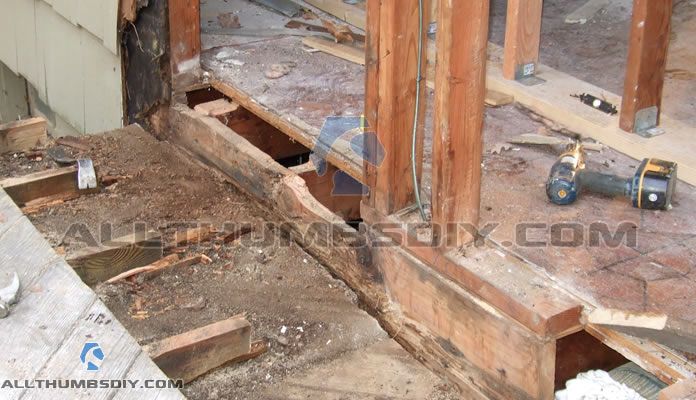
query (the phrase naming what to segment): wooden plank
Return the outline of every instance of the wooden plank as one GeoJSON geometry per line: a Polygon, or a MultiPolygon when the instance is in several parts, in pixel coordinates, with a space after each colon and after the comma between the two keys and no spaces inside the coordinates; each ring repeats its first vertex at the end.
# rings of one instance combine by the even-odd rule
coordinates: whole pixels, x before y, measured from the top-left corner
{"type": "Polygon", "coordinates": [[[518,80],[535,75],[538,62],[541,30],[541,24],[543,0],[509,0],[507,7],[505,46],[503,73],[504,78],[518,80]]]}
{"type": "Polygon", "coordinates": [[[564,293],[560,288],[541,278],[531,265],[511,257],[490,249],[472,249],[467,252],[470,257],[458,257],[417,239],[413,232],[408,231],[402,221],[392,216],[384,217],[377,214],[374,210],[363,204],[361,213],[365,222],[371,225],[379,224],[388,227],[384,234],[392,239],[410,254],[428,265],[432,269],[501,311],[540,336],[557,338],[581,329],[580,316],[583,309],[579,301],[564,293]]]}
{"type": "Polygon", "coordinates": [[[194,110],[201,113],[201,114],[217,118],[236,111],[240,107],[235,103],[231,102],[225,98],[211,101],[205,103],[197,104],[194,108],[194,110]]]}
{"type": "Polygon", "coordinates": [[[77,181],[77,166],[67,167],[43,171],[20,177],[8,178],[0,182],[0,185],[15,202],[18,206],[23,206],[35,200],[52,196],[73,194],[78,195],[89,193],[94,193],[97,189],[90,189],[80,190],[77,181]]]}
{"type": "MultiPolygon", "coordinates": [[[[696,186],[696,158],[692,157],[696,149],[696,144],[693,140],[693,127],[664,115],[661,116],[661,127],[667,134],[647,139],[637,135],[628,135],[619,126],[619,118],[605,114],[591,107],[584,106],[569,95],[584,93],[592,93],[600,95],[612,104],[621,104],[621,97],[571,76],[540,64],[538,73],[547,83],[530,87],[515,81],[508,80],[503,77],[501,63],[489,60],[488,65],[487,84],[489,89],[512,95],[518,103],[566,128],[571,131],[596,140],[638,160],[645,158],[656,158],[673,161],[679,163],[679,179],[696,186]]],[[[502,54],[501,47],[489,43],[489,53],[496,57],[502,54]]]]}
{"type": "Polygon", "coordinates": [[[628,56],[623,98],[620,117],[620,127],[624,130],[630,132],[644,131],[658,125],[660,121],[660,115],[668,46],[669,45],[672,8],[672,0],[655,1],[651,0],[634,0],[628,56]]]}
{"type": "MultiPolygon", "coordinates": [[[[424,96],[425,81],[416,82],[418,67],[417,42],[423,40],[423,54],[425,54],[426,29],[422,38],[418,38],[419,15],[417,2],[381,2],[379,13],[379,48],[375,66],[367,69],[366,86],[377,85],[377,91],[369,91],[366,95],[378,97],[374,99],[366,98],[366,107],[376,107],[378,111],[366,108],[367,127],[375,132],[374,137],[366,142],[366,153],[377,154],[381,146],[384,157],[379,165],[373,165],[375,161],[365,160],[365,166],[368,171],[366,185],[371,189],[367,201],[381,212],[388,214],[406,207],[415,202],[415,192],[411,164],[411,133],[413,129],[417,84],[423,91],[424,96]],[[375,114],[383,117],[374,119],[375,114]]],[[[425,101],[420,101],[419,106],[420,118],[416,137],[416,175],[420,176],[422,164],[425,112],[425,101]]],[[[429,3],[425,0],[423,20],[428,21],[429,3]]],[[[422,72],[426,70],[427,65],[425,55],[421,61],[422,72]]],[[[369,4],[380,0],[368,0],[368,8],[376,7],[369,4]]],[[[375,45],[375,41],[368,38],[368,45],[375,45]]],[[[367,36],[374,34],[368,31],[367,36]]]]}
{"type": "Polygon", "coordinates": [[[45,119],[38,117],[15,121],[0,125],[0,153],[22,151],[26,151],[44,145],[47,141],[47,123],[45,119]]]}
{"type": "Polygon", "coordinates": [[[68,261],[85,283],[90,285],[107,280],[130,269],[150,264],[162,258],[163,252],[163,245],[159,233],[152,231],[134,233],[103,243],[99,246],[86,248],[75,253],[68,261]]]}
{"type": "Polygon", "coordinates": [[[141,276],[145,279],[150,279],[167,269],[175,269],[182,268],[198,264],[204,261],[202,255],[193,256],[182,260],[179,260],[178,254],[173,254],[146,266],[132,269],[114,277],[105,282],[111,284],[119,282],[131,277],[137,276],[141,276]]]}
{"type": "Polygon", "coordinates": [[[155,363],[172,379],[182,379],[187,383],[211,370],[250,352],[251,348],[251,324],[242,316],[238,316],[165,339],[148,346],[147,351],[155,363]]]}
{"type": "Polygon", "coordinates": [[[432,201],[433,225],[438,225],[440,230],[434,229],[434,240],[443,246],[458,247],[474,239],[471,235],[461,231],[456,224],[463,223],[477,227],[479,222],[481,167],[483,152],[483,124],[489,3],[485,0],[476,2],[460,2],[440,1],[439,6],[437,44],[438,49],[437,56],[435,106],[432,165],[432,201]],[[465,25],[459,21],[469,21],[465,25]]]}
{"type": "Polygon", "coordinates": [[[189,0],[172,2],[169,7],[170,59],[173,74],[175,75],[192,70],[199,66],[200,52],[201,48],[200,33],[200,4],[199,0],[189,0]]]}
{"type": "Polygon", "coordinates": [[[696,400],[696,380],[689,380],[685,381],[682,381],[666,388],[661,391],[659,395],[658,400],[696,400]]]}

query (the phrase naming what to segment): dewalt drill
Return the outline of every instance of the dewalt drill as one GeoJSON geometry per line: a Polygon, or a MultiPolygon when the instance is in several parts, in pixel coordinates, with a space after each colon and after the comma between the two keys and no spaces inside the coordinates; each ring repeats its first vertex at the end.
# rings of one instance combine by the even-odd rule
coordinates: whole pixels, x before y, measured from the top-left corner
{"type": "Polygon", "coordinates": [[[568,205],[574,203],[582,191],[595,192],[615,197],[620,196],[629,197],[636,208],[654,210],[669,210],[672,206],[672,199],[677,179],[677,163],[654,159],[644,159],[633,177],[625,178],[587,170],[585,166],[585,155],[583,145],[578,142],[561,155],[552,168],[546,186],[546,191],[551,202],[560,205],[568,205]]]}

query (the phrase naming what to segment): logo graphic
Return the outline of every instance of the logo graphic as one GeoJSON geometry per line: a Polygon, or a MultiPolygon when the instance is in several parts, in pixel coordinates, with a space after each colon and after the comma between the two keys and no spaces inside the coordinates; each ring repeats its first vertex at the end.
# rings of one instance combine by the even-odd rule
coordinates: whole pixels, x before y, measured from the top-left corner
{"type": "MultiPolygon", "coordinates": [[[[323,176],[328,172],[329,168],[326,160],[331,150],[341,142],[348,145],[351,151],[358,155],[361,160],[377,167],[381,165],[385,156],[385,151],[374,132],[369,132],[365,118],[357,116],[333,116],[327,118],[324,123],[310,159],[314,165],[319,176],[323,176]]],[[[365,186],[346,173],[340,170],[335,170],[333,177],[333,184],[332,196],[347,196],[364,195],[368,193],[369,188],[365,186]]]]}
{"type": "Polygon", "coordinates": [[[85,365],[88,371],[99,371],[101,363],[105,356],[99,344],[95,342],[87,342],[83,347],[80,357],[81,362],[85,365]]]}

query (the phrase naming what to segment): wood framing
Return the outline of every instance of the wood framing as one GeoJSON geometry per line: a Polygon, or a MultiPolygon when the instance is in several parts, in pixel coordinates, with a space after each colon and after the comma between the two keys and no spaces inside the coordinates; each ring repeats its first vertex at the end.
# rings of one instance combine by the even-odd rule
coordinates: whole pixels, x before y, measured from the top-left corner
{"type": "Polygon", "coordinates": [[[170,59],[172,70],[172,74],[175,75],[195,69],[199,66],[201,44],[200,21],[200,7],[199,0],[169,0],[169,9],[170,59]]]}
{"type": "Polygon", "coordinates": [[[655,127],[660,123],[664,77],[667,59],[667,51],[670,39],[670,31],[672,11],[672,0],[634,0],[627,65],[620,119],[620,127],[624,130],[630,132],[642,132],[655,127]]]}
{"type": "MultiPolygon", "coordinates": [[[[367,201],[370,205],[387,214],[403,208],[416,201],[411,169],[412,135],[417,85],[425,89],[425,80],[416,83],[418,72],[418,41],[423,40],[422,72],[424,77],[426,69],[426,29],[422,38],[418,38],[419,10],[417,1],[382,2],[378,0],[367,0],[367,24],[366,63],[367,67],[366,88],[366,110],[367,128],[377,134],[368,136],[365,145],[368,156],[365,161],[366,183],[370,190],[367,201]],[[383,151],[384,159],[377,165],[372,156],[383,151]]],[[[420,123],[417,129],[416,152],[417,173],[418,177],[422,168],[423,140],[425,101],[420,101],[420,123]]],[[[429,21],[430,3],[426,0],[423,9],[423,21],[429,21]]]]}
{"type": "Polygon", "coordinates": [[[489,7],[489,0],[455,2],[442,0],[439,4],[437,44],[437,57],[434,128],[432,166],[432,202],[433,224],[441,228],[434,233],[436,243],[457,247],[474,238],[460,231],[456,225],[461,223],[478,226],[480,200],[481,168],[483,145],[483,123],[489,7]]]}
{"type": "Polygon", "coordinates": [[[543,0],[509,0],[507,6],[507,12],[503,74],[506,79],[518,80],[536,75],[539,54],[543,0]]]}

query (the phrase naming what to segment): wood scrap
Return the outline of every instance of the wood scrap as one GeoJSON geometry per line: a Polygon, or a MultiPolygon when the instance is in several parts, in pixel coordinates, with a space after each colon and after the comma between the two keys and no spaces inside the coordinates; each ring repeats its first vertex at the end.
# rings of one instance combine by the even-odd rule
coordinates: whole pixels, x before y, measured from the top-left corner
{"type": "Polygon", "coordinates": [[[181,379],[187,383],[215,368],[250,354],[251,350],[251,326],[244,316],[237,316],[225,320],[168,338],[144,347],[146,351],[157,365],[172,379],[181,379]]]}
{"type": "Polygon", "coordinates": [[[322,19],[322,24],[327,30],[335,39],[336,43],[341,43],[345,42],[349,43],[353,43],[355,40],[353,36],[353,32],[351,30],[347,25],[343,25],[335,24],[328,20],[322,19]]]}
{"type": "Polygon", "coordinates": [[[227,98],[223,98],[212,101],[204,103],[199,104],[194,107],[194,110],[204,115],[211,116],[216,118],[221,116],[227,114],[231,113],[239,109],[239,105],[226,99],[227,98]]]}
{"type": "Polygon", "coordinates": [[[179,260],[179,254],[172,254],[147,266],[136,268],[125,272],[106,281],[106,283],[113,284],[118,283],[133,277],[141,278],[144,280],[151,279],[159,275],[166,270],[170,270],[188,267],[194,265],[202,263],[204,255],[198,255],[179,260]]]}
{"type": "MultiPolygon", "coordinates": [[[[324,26],[315,25],[307,23],[302,21],[294,20],[290,20],[285,26],[286,28],[295,29],[301,29],[313,32],[329,33],[329,30],[324,26]]],[[[354,41],[364,43],[366,39],[365,35],[351,31],[351,35],[354,41]]]]}
{"type": "MultiPolygon", "coordinates": [[[[574,140],[560,138],[553,136],[549,136],[527,133],[529,134],[523,134],[507,141],[508,142],[513,144],[534,145],[568,145],[574,143],[574,140]]],[[[604,150],[604,145],[597,143],[583,142],[583,147],[587,150],[600,152],[604,150]]]]}
{"type": "Polygon", "coordinates": [[[635,312],[622,310],[598,308],[592,311],[587,318],[589,324],[604,326],[637,337],[651,340],[669,347],[691,353],[696,355],[696,324],[692,322],[666,315],[646,312],[635,312]]]}
{"type": "Polygon", "coordinates": [[[105,242],[96,247],[89,247],[79,251],[67,261],[84,281],[89,285],[105,281],[128,270],[150,264],[162,258],[163,254],[162,239],[158,232],[150,231],[146,232],[138,232],[105,242]]]}
{"type": "Polygon", "coordinates": [[[92,150],[90,146],[82,140],[76,137],[72,136],[63,136],[65,137],[58,138],[55,143],[58,145],[69,147],[82,151],[87,151],[92,150]]]}
{"type": "Polygon", "coordinates": [[[197,227],[188,229],[185,231],[177,231],[174,236],[173,240],[166,246],[167,250],[190,244],[199,244],[210,240],[215,237],[218,232],[209,225],[204,225],[197,227]]]}
{"type": "Polygon", "coordinates": [[[43,146],[47,141],[47,121],[43,118],[37,117],[14,121],[0,125],[0,153],[31,150],[36,147],[43,146]]]}
{"type": "Polygon", "coordinates": [[[123,180],[131,179],[134,177],[131,175],[105,175],[101,177],[100,176],[100,181],[102,185],[102,186],[107,187],[111,186],[123,180]]]}
{"type": "Polygon", "coordinates": [[[70,192],[68,193],[60,193],[53,195],[29,201],[22,208],[22,212],[27,215],[34,214],[46,208],[56,206],[62,204],[67,201],[73,200],[81,196],[76,193],[70,192]]]}

